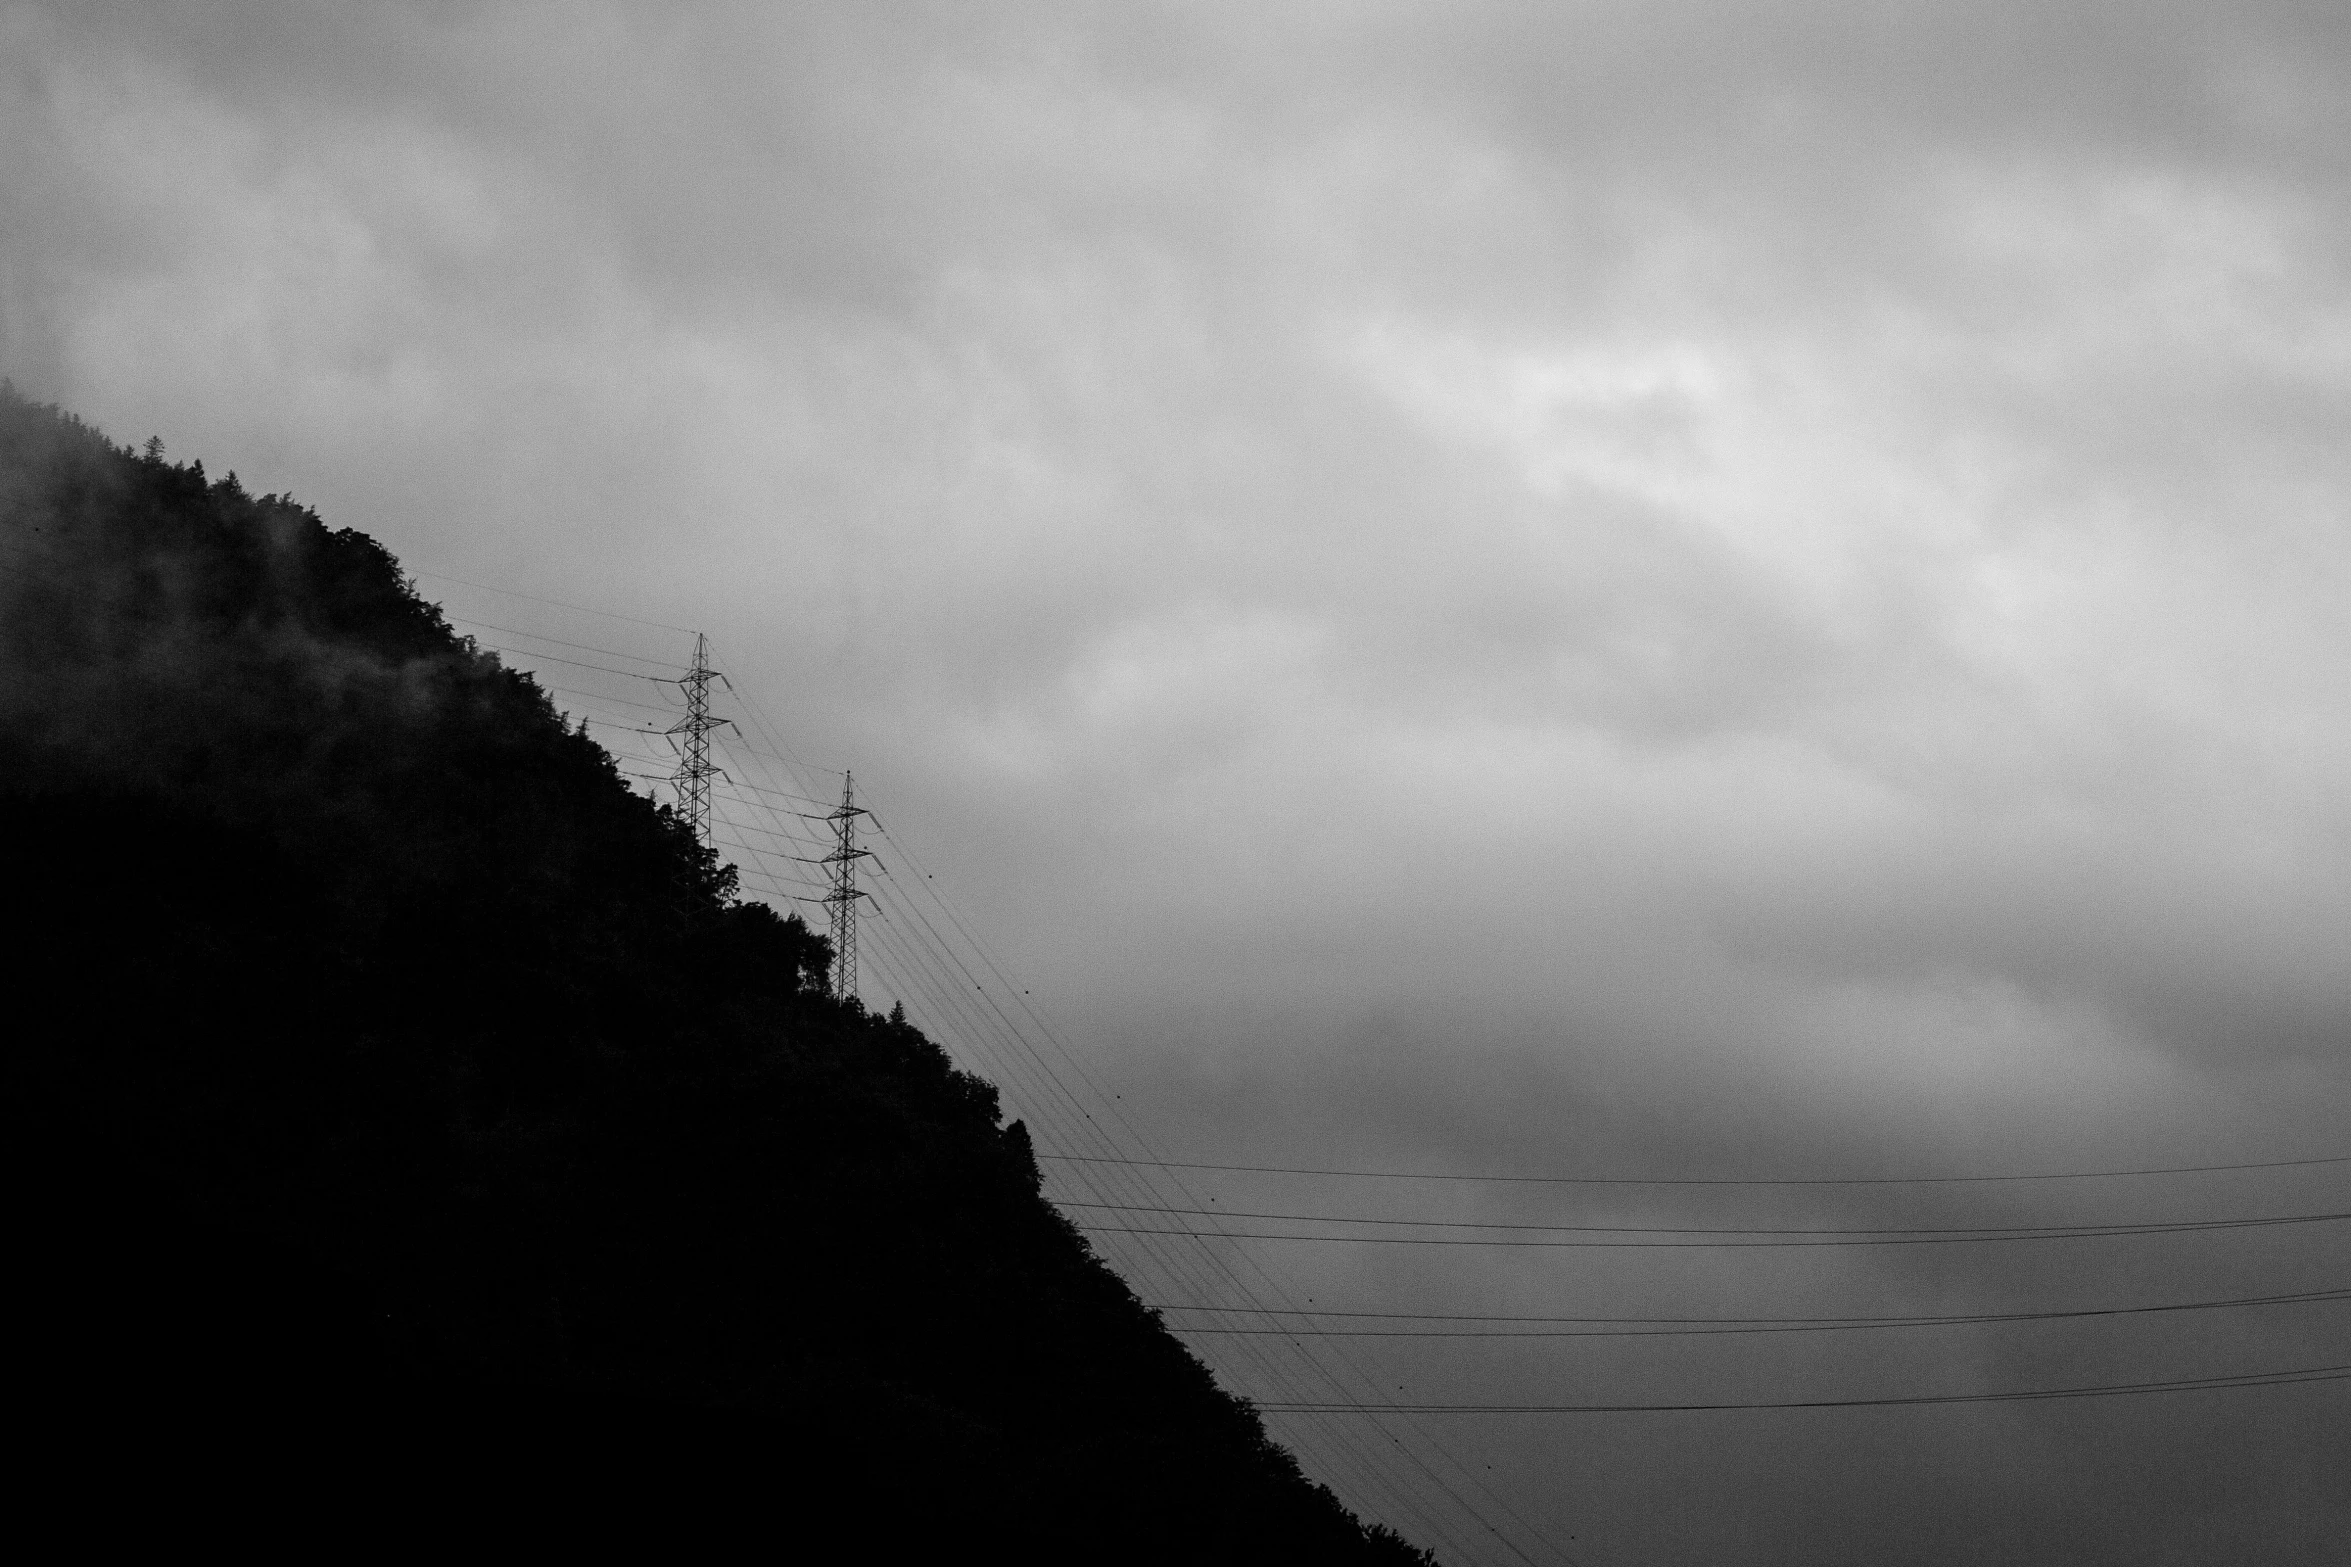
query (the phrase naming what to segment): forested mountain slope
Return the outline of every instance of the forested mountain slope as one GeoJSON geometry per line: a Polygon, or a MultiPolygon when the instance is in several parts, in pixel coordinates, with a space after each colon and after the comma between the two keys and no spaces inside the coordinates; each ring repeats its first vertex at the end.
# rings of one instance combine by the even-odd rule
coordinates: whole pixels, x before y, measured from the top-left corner
{"type": "Polygon", "coordinates": [[[0,398],[0,848],[23,932],[12,949],[20,1297],[34,1308],[23,1351],[50,1482],[110,1496],[109,1527],[251,1530],[318,1512],[328,1545],[485,1519],[548,1538],[657,1526],[672,1540],[758,1523],[781,1554],[1113,1561],[1402,1563],[1427,1559],[1312,1486],[1042,1199],[1025,1132],[1002,1123],[996,1094],[912,1028],[824,994],[822,939],[732,895],[731,876],[561,718],[537,686],[457,636],[379,545],[284,500],[111,444],[87,425],[9,393],[0,398]]]}

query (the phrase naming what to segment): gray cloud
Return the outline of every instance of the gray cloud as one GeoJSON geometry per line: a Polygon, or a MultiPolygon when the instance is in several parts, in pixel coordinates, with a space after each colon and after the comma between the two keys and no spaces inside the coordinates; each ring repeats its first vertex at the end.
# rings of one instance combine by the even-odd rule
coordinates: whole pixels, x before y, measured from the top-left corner
{"type": "MultiPolygon", "coordinates": [[[[2333,7],[2257,6],[1023,6],[19,5],[0,10],[0,369],[107,426],[295,494],[431,568],[711,630],[805,755],[852,765],[1171,1147],[1252,1162],[1687,1171],[2067,1167],[2332,1151],[2350,1093],[2348,703],[2351,282],[2344,260],[2351,33],[2333,7]]],[[[1462,1428],[1459,1441],[1594,1561],[2320,1560],[2346,1531],[2338,1396],[2298,1389],[2118,1405],[1462,1428]]],[[[1319,1294],[1480,1310],[1893,1309],[2211,1295],[2338,1282],[2340,1238],[2296,1238],[1725,1259],[1434,1259],[1383,1247],[1281,1259],[1319,1294]]],[[[2105,1335],[2053,1330],[1713,1353],[1396,1351],[1415,1395],[2007,1386],[2342,1359],[2328,1307],[2105,1335]]],[[[1912,1211],[2025,1220],[2109,1211],[2071,1188],[1898,1210],[1860,1193],[1772,1210],[1858,1224],[1912,1211]]],[[[2339,1182],[2245,1179],[2100,1201],[2240,1212],[2340,1205],[2339,1182]]]]}

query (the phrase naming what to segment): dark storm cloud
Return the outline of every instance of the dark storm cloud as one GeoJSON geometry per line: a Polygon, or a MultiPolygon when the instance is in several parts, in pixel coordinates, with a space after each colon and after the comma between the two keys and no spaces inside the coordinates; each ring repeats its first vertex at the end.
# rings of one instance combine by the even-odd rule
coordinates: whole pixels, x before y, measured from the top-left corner
{"type": "MultiPolygon", "coordinates": [[[[2330,6],[282,6],[0,9],[0,369],[107,426],[296,494],[430,567],[711,629],[809,755],[856,765],[1178,1149],[1254,1162],[1687,1172],[2059,1168],[2333,1151],[2351,1096],[2349,733],[2351,24],[2330,6]]],[[[2209,1560],[2256,1540],[2269,1560],[2317,1560],[2345,1527],[2338,1404],[2302,1391],[2239,1400],[1740,1425],[1481,1426],[1468,1439],[1596,1560],[2209,1560]]],[[[1633,1262],[1316,1248],[1293,1264],[1321,1295],[1479,1310],[1908,1309],[2189,1297],[2333,1282],[2341,1241],[2308,1229],[2285,1239],[1633,1262]]],[[[1708,1356],[1451,1352],[1402,1361],[1414,1395],[1996,1387],[2342,1359],[2336,1320],[2305,1311],[2113,1338],[2017,1334],[1708,1356]]],[[[1933,1202],[1835,1192],[1737,1217],[1848,1223],[2319,1208],[2339,1185],[2236,1182],[2142,1194],[2028,1187],[1933,1202]]],[[[1604,1212],[1453,1192],[1486,1218],[1604,1212]]]]}

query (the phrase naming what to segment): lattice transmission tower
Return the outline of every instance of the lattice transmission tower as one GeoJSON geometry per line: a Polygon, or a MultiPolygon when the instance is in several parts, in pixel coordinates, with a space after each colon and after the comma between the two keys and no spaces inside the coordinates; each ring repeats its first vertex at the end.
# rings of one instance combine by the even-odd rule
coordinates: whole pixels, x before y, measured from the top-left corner
{"type": "Polygon", "coordinates": [[[842,803],[824,819],[831,822],[836,840],[835,848],[819,862],[828,869],[832,885],[824,901],[829,915],[834,958],[832,985],[835,997],[849,1000],[857,995],[856,901],[869,895],[856,888],[856,861],[870,856],[870,852],[856,847],[855,820],[870,813],[854,805],[853,774],[845,773],[842,803]]]}
{"type": "Polygon", "coordinates": [[[731,682],[709,666],[707,636],[697,632],[693,663],[686,675],[670,683],[679,685],[686,699],[687,715],[666,732],[679,756],[679,765],[671,780],[677,796],[677,807],[704,848],[713,846],[710,781],[725,774],[710,758],[710,732],[733,721],[710,715],[710,685],[715,680],[731,691],[731,682]]]}

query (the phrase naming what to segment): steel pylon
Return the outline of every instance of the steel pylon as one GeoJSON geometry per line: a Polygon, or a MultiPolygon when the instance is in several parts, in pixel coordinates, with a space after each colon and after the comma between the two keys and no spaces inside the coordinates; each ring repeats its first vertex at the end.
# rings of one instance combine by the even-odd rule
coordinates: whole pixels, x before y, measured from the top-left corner
{"type": "Polygon", "coordinates": [[[839,999],[853,999],[857,994],[856,901],[869,896],[856,887],[856,861],[870,856],[870,851],[856,847],[855,820],[870,813],[855,805],[853,774],[845,773],[841,804],[824,818],[832,824],[836,842],[834,849],[819,862],[826,867],[832,884],[824,901],[828,912],[833,953],[832,993],[839,999]]]}
{"type": "Polygon", "coordinates": [[[687,704],[687,715],[666,732],[681,760],[670,781],[677,796],[676,807],[704,848],[713,847],[711,779],[724,777],[723,771],[710,759],[710,731],[733,721],[710,714],[710,686],[714,680],[732,690],[725,676],[709,666],[707,636],[697,632],[693,663],[686,675],[670,683],[680,686],[687,704]]]}

